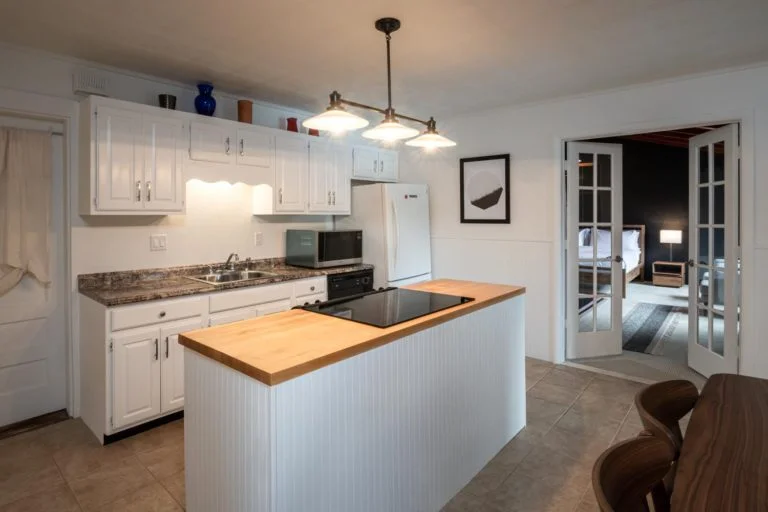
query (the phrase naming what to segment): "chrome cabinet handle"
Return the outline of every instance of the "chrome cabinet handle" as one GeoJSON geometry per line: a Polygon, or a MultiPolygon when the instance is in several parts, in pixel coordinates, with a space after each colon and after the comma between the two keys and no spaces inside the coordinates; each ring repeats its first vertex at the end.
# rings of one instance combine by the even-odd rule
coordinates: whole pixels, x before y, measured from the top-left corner
{"type": "Polygon", "coordinates": [[[380,174],[381,173],[383,173],[384,162],[383,161],[379,161],[380,174]]]}
{"type": "Polygon", "coordinates": [[[279,191],[279,204],[282,204],[283,202],[283,197],[282,188],[280,188],[279,191]]]}
{"type": "Polygon", "coordinates": [[[241,138],[240,141],[240,156],[245,156],[244,147],[244,139],[241,138]]]}
{"type": "Polygon", "coordinates": [[[377,171],[377,159],[374,159],[373,162],[373,172],[376,173],[377,171]]]}
{"type": "Polygon", "coordinates": [[[151,200],[151,181],[147,181],[146,183],[147,191],[147,202],[150,202],[151,200]]]}
{"type": "Polygon", "coordinates": [[[167,360],[169,357],[169,337],[166,337],[165,340],[165,356],[167,360]]]}
{"type": "Polygon", "coordinates": [[[311,286],[310,289],[310,291],[315,291],[315,286],[311,286]]]}
{"type": "Polygon", "coordinates": [[[332,193],[332,205],[336,205],[336,193],[334,190],[332,193]]]}
{"type": "Polygon", "coordinates": [[[136,184],[136,194],[137,192],[136,200],[137,202],[141,202],[141,181],[137,181],[136,184]]]}
{"type": "Polygon", "coordinates": [[[328,194],[327,205],[331,205],[332,204],[331,201],[331,191],[328,191],[328,194]]]}
{"type": "Polygon", "coordinates": [[[157,338],[154,340],[155,346],[155,350],[154,359],[157,360],[159,359],[159,341],[157,338]]]}
{"type": "Polygon", "coordinates": [[[230,154],[230,137],[227,137],[225,140],[225,154],[228,155],[230,154]]]}

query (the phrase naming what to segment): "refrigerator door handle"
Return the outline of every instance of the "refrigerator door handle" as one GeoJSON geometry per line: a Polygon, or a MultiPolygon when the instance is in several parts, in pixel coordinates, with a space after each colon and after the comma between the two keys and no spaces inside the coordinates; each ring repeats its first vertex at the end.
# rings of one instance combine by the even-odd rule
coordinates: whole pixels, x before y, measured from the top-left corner
{"type": "Polygon", "coordinates": [[[392,200],[392,207],[394,230],[394,238],[393,242],[394,250],[394,263],[395,269],[397,266],[398,255],[399,235],[399,227],[396,203],[392,200]]]}

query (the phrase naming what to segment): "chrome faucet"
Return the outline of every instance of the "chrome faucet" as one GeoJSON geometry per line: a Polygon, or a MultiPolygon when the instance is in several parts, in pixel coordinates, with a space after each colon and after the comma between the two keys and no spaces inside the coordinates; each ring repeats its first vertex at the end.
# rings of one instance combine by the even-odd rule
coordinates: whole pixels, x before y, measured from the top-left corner
{"type": "Polygon", "coordinates": [[[225,265],[225,269],[226,268],[230,270],[235,270],[235,263],[239,262],[239,257],[237,253],[231,253],[226,261],[225,265]],[[234,263],[232,263],[233,258],[234,259],[234,263]]]}

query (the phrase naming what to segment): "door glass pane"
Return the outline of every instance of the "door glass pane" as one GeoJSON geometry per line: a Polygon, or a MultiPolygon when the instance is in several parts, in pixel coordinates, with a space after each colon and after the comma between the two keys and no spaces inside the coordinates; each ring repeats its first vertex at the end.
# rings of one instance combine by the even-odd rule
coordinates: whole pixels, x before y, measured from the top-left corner
{"type": "Polygon", "coordinates": [[[592,261],[587,262],[589,263],[581,263],[579,270],[579,294],[590,295],[594,294],[594,286],[595,272],[592,261]]]}
{"type": "Polygon", "coordinates": [[[611,268],[612,264],[610,261],[600,261],[596,276],[597,282],[597,293],[604,295],[612,295],[612,272],[611,268]]]}
{"type": "Polygon", "coordinates": [[[597,186],[602,187],[611,187],[611,155],[603,154],[598,154],[597,159],[597,186]]]}
{"type": "Polygon", "coordinates": [[[708,314],[707,310],[703,309],[698,309],[698,315],[697,342],[698,344],[704,347],[709,347],[709,321],[708,314]]]}
{"type": "Polygon", "coordinates": [[[724,181],[724,175],[725,157],[724,150],[725,152],[724,142],[718,142],[714,144],[714,181],[724,181]]]}
{"type": "Polygon", "coordinates": [[[699,224],[709,224],[709,189],[708,185],[703,187],[699,187],[699,224]]]}
{"type": "Polygon", "coordinates": [[[713,188],[713,221],[714,224],[724,224],[725,220],[724,216],[725,212],[725,185],[715,185],[713,188]]]}
{"type": "Polygon", "coordinates": [[[722,267],[724,266],[725,250],[725,228],[713,228],[713,265],[722,267]]]}
{"type": "Polygon", "coordinates": [[[579,223],[589,223],[594,222],[594,213],[593,196],[594,192],[591,190],[579,190],[579,223]]]}
{"type": "Polygon", "coordinates": [[[709,183],[709,146],[704,146],[699,148],[699,183],[709,183]]]}
{"type": "Polygon", "coordinates": [[[709,277],[710,275],[709,267],[700,267],[697,269],[698,291],[698,303],[700,307],[705,307],[709,305],[709,298],[711,290],[709,277]]]}
{"type": "Polygon", "coordinates": [[[611,222],[611,190],[597,190],[597,221],[602,223],[605,222],[611,222]]]}
{"type": "Polygon", "coordinates": [[[579,186],[586,187],[590,187],[594,186],[594,169],[593,154],[583,153],[579,153],[579,186]]]}
{"type": "Polygon", "coordinates": [[[580,309],[584,307],[584,311],[580,313],[579,320],[579,332],[594,332],[594,301],[592,297],[587,298],[585,297],[579,297],[579,303],[580,309]]]}
{"type": "Polygon", "coordinates": [[[606,331],[611,330],[612,324],[612,299],[608,298],[600,298],[596,310],[596,331],[606,331]]]}
{"type": "Polygon", "coordinates": [[[724,316],[716,311],[712,316],[712,351],[721,356],[725,355],[724,354],[725,326],[724,316]]]}
{"type": "Polygon", "coordinates": [[[709,228],[699,228],[698,231],[699,244],[697,262],[700,264],[705,265],[709,264],[709,228]]]}

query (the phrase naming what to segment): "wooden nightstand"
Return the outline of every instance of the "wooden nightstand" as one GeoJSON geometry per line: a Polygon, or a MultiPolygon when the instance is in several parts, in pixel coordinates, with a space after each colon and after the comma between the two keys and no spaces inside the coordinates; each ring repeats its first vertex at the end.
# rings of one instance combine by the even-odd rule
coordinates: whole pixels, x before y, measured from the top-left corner
{"type": "Polygon", "coordinates": [[[681,287],[685,284],[686,266],[686,262],[655,261],[652,265],[652,279],[653,285],[658,286],[681,287]]]}

